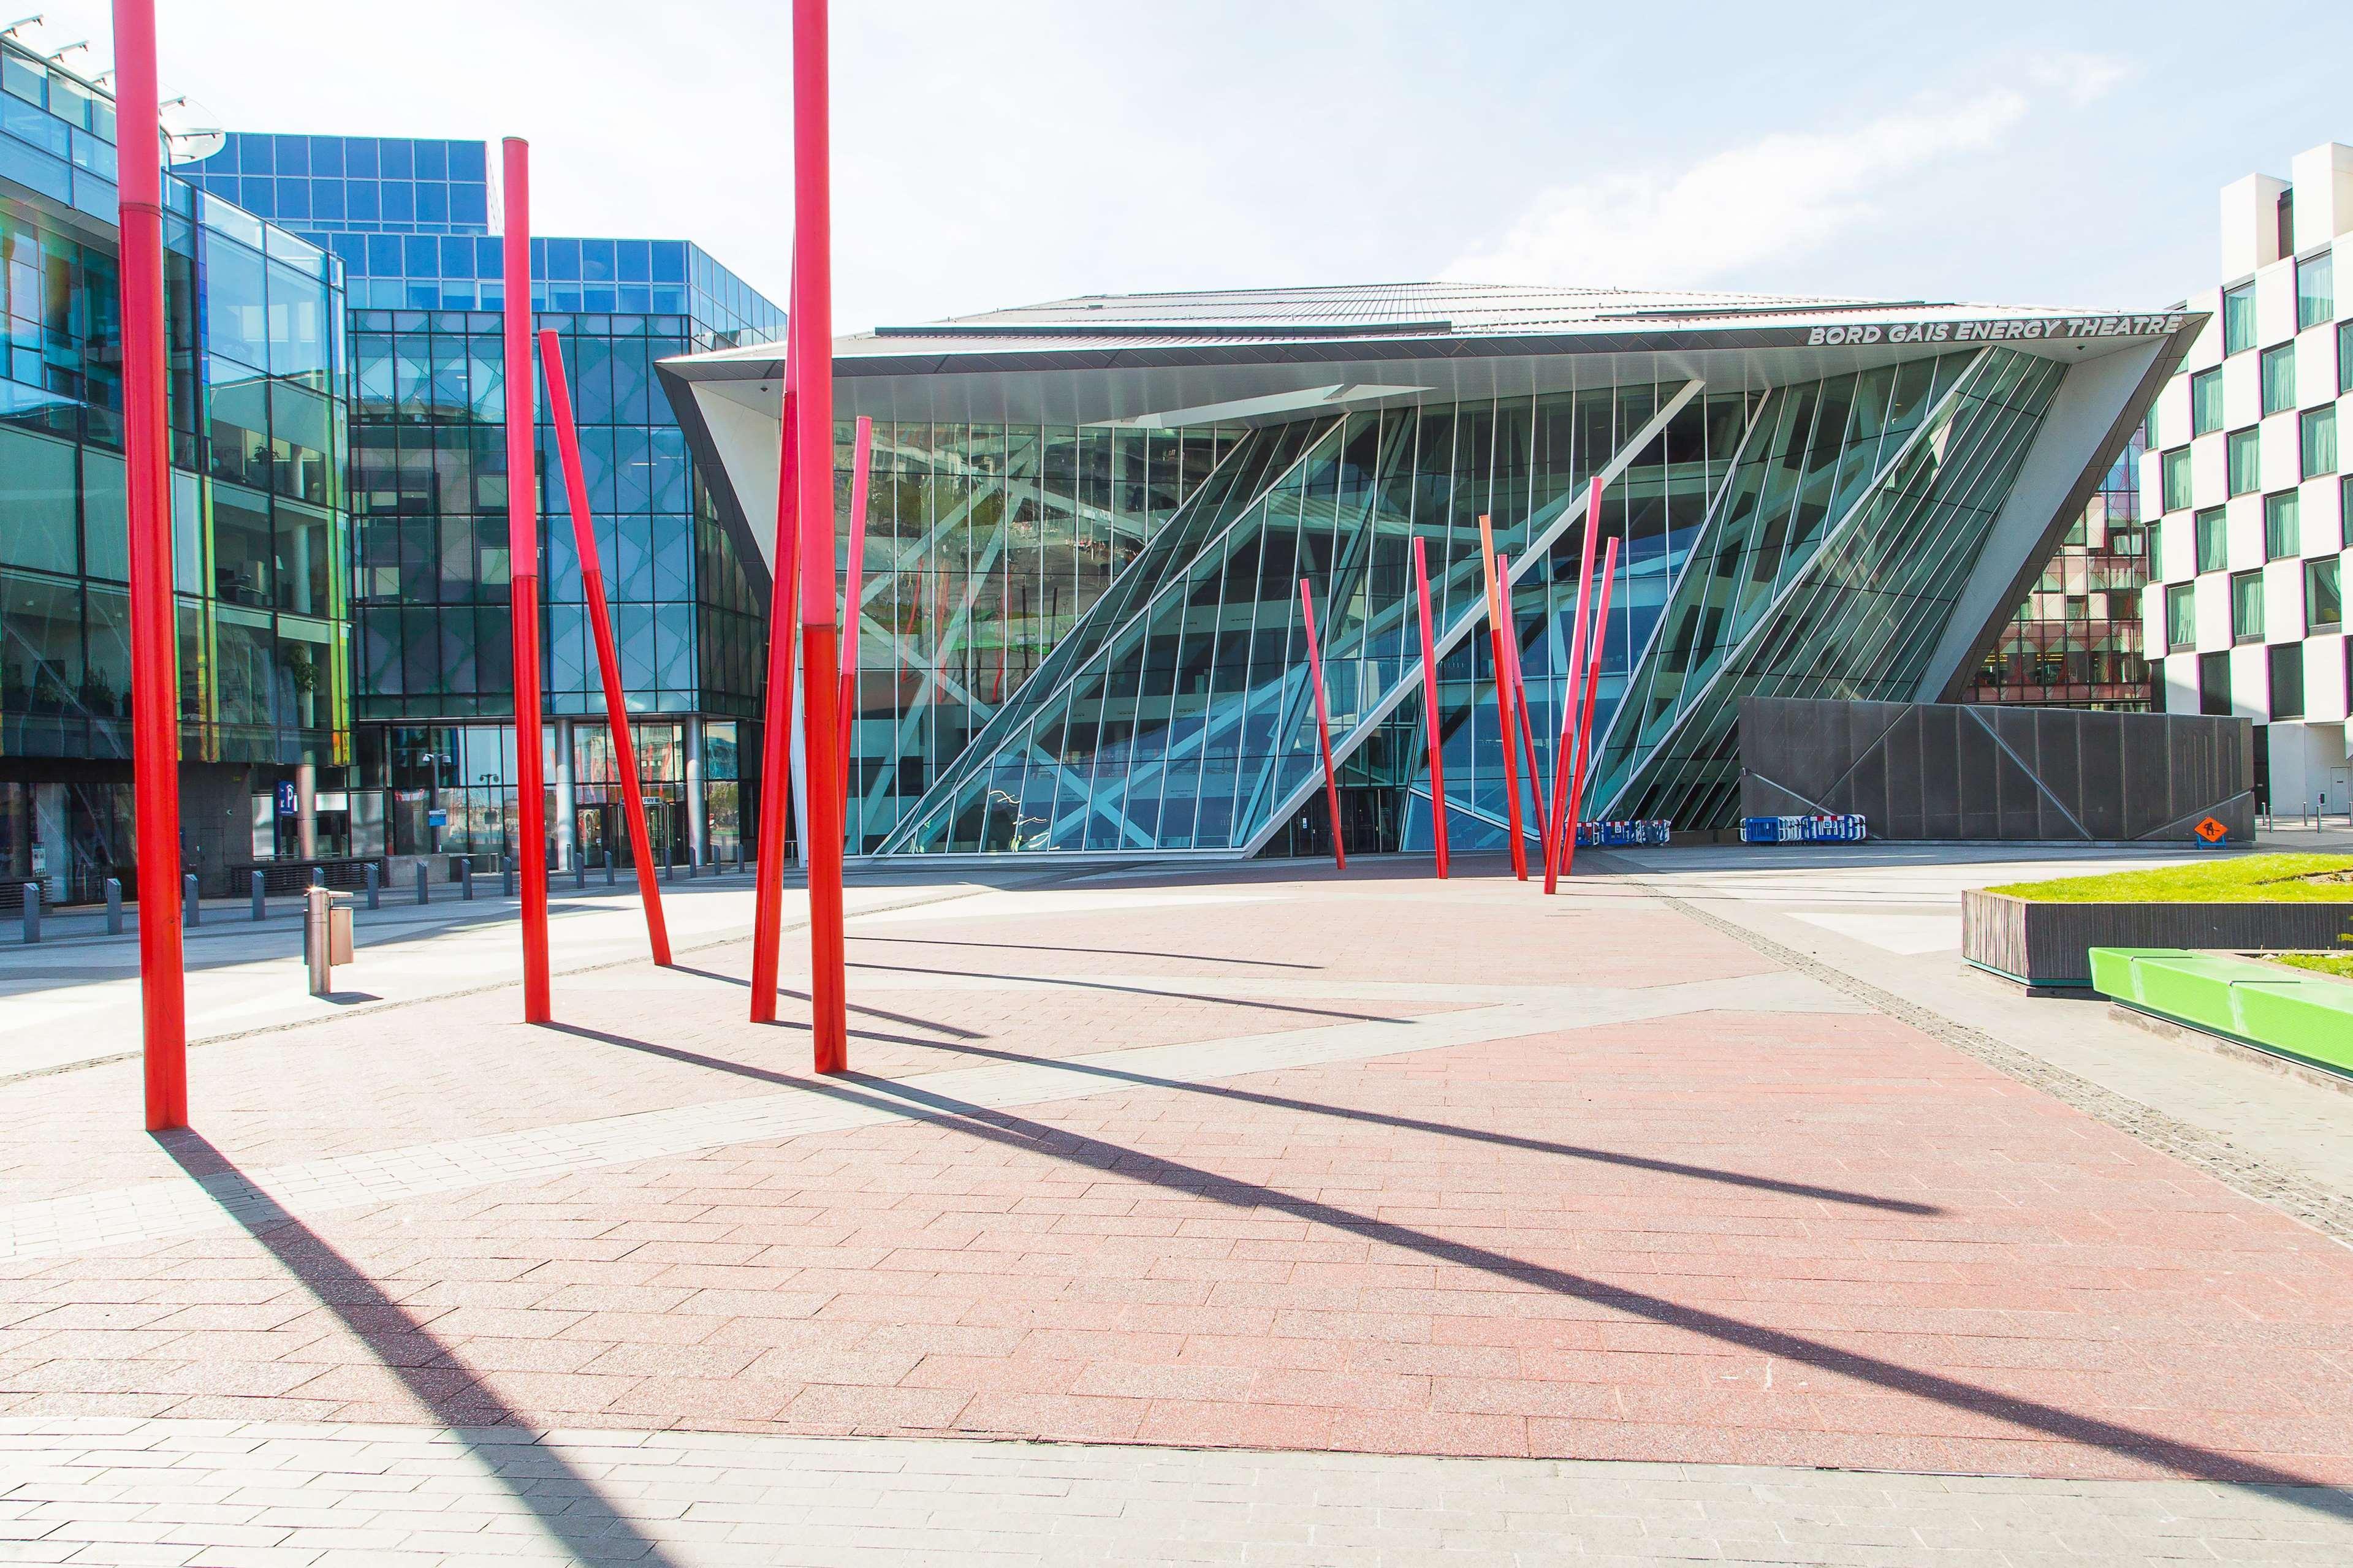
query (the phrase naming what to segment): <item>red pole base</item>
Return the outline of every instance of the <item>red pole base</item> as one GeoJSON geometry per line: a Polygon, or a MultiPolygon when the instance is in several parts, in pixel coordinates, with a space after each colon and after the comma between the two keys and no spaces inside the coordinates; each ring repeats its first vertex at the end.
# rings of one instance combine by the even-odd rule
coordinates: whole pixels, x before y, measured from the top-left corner
{"type": "Polygon", "coordinates": [[[841,794],[829,784],[841,776],[836,703],[839,690],[839,649],[836,626],[829,623],[803,626],[805,742],[808,787],[807,893],[810,917],[813,1070],[834,1075],[849,1071],[846,1016],[846,966],[843,928],[843,805],[841,794]]]}

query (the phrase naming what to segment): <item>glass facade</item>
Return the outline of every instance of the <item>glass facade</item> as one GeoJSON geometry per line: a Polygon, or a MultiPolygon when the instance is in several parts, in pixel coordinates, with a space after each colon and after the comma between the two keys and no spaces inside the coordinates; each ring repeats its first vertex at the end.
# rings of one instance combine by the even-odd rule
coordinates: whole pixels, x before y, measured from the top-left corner
{"type": "MultiPolygon", "coordinates": [[[[461,765],[417,759],[512,757],[512,689],[501,238],[490,231],[489,148],[480,142],[233,133],[215,154],[183,170],[205,187],[258,201],[343,261],[354,385],[351,438],[358,712],[363,786],[383,794],[393,852],[504,855],[512,790],[461,765]],[[474,797],[504,789],[505,808],[474,797]]],[[[713,852],[735,828],[734,723],[758,719],[765,614],[696,479],[652,364],[663,357],[780,335],[782,312],[686,241],[540,237],[532,245],[535,325],[561,332],[603,575],[613,611],[628,711],[654,722],[639,755],[650,802],[689,788],[689,769],[657,773],[684,745],[701,745],[680,838],[713,852]]],[[[539,402],[545,710],[554,720],[549,746],[572,745],[582,781],[604,749],[604,705],[578,560],[543,397],[539,402]]],[[[604,832],[605,802],[576,794],[550,812],[552,852],[561,860],[604,832]]]]}
{"type": "Polygon", "coordinates": [[[2151,706],[2148,664],[2143,650],[2141,598],[2155,550],[2155,530],[2141,526],[2138,475],[2146,437],[2137,427],[2126,450],[2104,476],[2099,489],[2070,528],[1978,671],[1968,701],[2142,710],[2151,706]]]}
{"type": "MultiPolygon", "coordinates": [[[[329,253],[177,178],[164,181],[171,436],[186,864],[203,872],[293,847],[294,827],[250,806],[299,768],[329,800],[347,780],[352,756],[345,460],[348,377],[343,268],[329,253]]],[[[32,195],[0,197],[0,889],[37,879],[53,900],[93,899],[109,875],[132,879],[127,578],[111,104],[100,90],[0,40],[0,174],[32,195]]],[[[365,848],[371,823],[348,805],[310,816],[300,837],[319,855],[365,848]]]]}

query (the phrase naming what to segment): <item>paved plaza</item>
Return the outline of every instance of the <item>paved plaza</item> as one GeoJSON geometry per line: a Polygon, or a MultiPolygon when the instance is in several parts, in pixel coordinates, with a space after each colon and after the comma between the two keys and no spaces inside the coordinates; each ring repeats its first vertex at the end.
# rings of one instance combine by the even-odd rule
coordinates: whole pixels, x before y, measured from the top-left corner
{"type": "MultiPolygon", "coordinates": [[[[903,882],[860,893],[849,926],[853,1072],[813,1078],[802,1004],[768,1027],[744,1021],[747,950],[718,910],[674,970],[609,954],[557,979],[555,1027],[520,1026],[515,994],[433,958],[512,939],[491,927],[417,933],[400,961],[418,980],[364,1009],[218,1037],[190,1053],[193,1131],[149,1138],[119,1029],[0,1067],[0,1562],[192,1563],[1743,1563],[2000,1564],[2353,1561],[2353,1097],[1957,972],[1957,889],[2116,858],[1862,849],[1597,854],[1554,900],[1471,858],[1442,885],[1414,862],[903,882]]],[[[78,999],[0,973],[4,1008],[78,999]]]]}

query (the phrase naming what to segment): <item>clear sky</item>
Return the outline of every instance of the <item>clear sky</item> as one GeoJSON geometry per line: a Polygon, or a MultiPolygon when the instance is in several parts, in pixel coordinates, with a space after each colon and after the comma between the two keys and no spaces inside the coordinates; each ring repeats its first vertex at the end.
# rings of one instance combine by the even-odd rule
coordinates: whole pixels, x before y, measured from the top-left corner
{"type": "MultiPolygon", "coordinates": [[[[1693,287],[2133,309],[2161,306],[2217,279],[2216,191],[2327,140],[2353,141],[2353,4],[2067,0],[1661,5],[1454,0],[837,0],[834,44],[837,328],[915,321],[1086,292],[1431,279],[1693,287]]],[[[165,93],[190,93],[231,130],[531,138],[541,231],[691,237],[781,301],[789,271],[788,37],[785,0],[159,0],[165,93]]],[[[104,0],[18,0],[5,16],[44,9],[49,47],[89,37],[85,72],[111,61],[104,0]]]]}

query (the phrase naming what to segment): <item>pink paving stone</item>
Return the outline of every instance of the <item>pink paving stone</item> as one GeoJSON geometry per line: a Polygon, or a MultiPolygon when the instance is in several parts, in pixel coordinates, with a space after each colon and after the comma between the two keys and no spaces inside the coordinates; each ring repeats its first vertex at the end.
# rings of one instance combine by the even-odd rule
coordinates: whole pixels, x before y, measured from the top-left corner
{"type": "MultiPolygon", "coordinates": [[[[1717,1011],[1171,1086],[1073,1080],[1073,1099],[698,1152],[323,1214],[304,1222],[342,1260],[333,1276],[301,1237],[220,1232],[0,1265],[0,1408],[17,1415],[239,1412],[325,1418],[940,1435],[1939,1468],[2081,1477],[2179,1473],[2353,1481],[2353,1418],[2341,1325],[2353,1255],[2294,1222],[1892,1020],[1869,1014],[1717,1011]]],[[[993,921],[954,910],[852,937],[857,1067],[880,1078],[1425,1015],[1473,1004],[1350,994],[1353,984],[1490,982],[1504,952],[1517,974],[1633,988],[1769,972],[1753,951],[1626,891],[1544,903],[1492,879],[1249,877],[1225,889],[1250,901],[1129,907],[993,921]],[[1314,997],[1239,995],[1242,978],[1314,981],[1314,997]],[[1087,982],[1013,991],[992,974],[1087,982]]],[[[808,1085],[806,1034],[742,1023],[740,989],[638,967],[556,994],[606,1038],[521,1028],[480,997],[202,1047],[191,1060],[206,1159],[242,1169],[773,1094],[808,1085]]],[[[125,1065],[0,1086],[0,1176],[11,1201],[178,1177],[176,1164],[132,1125],[136,1079],[125,1065]]],[[[740,973],[740,947],[698,963],[740,973]]]]}

